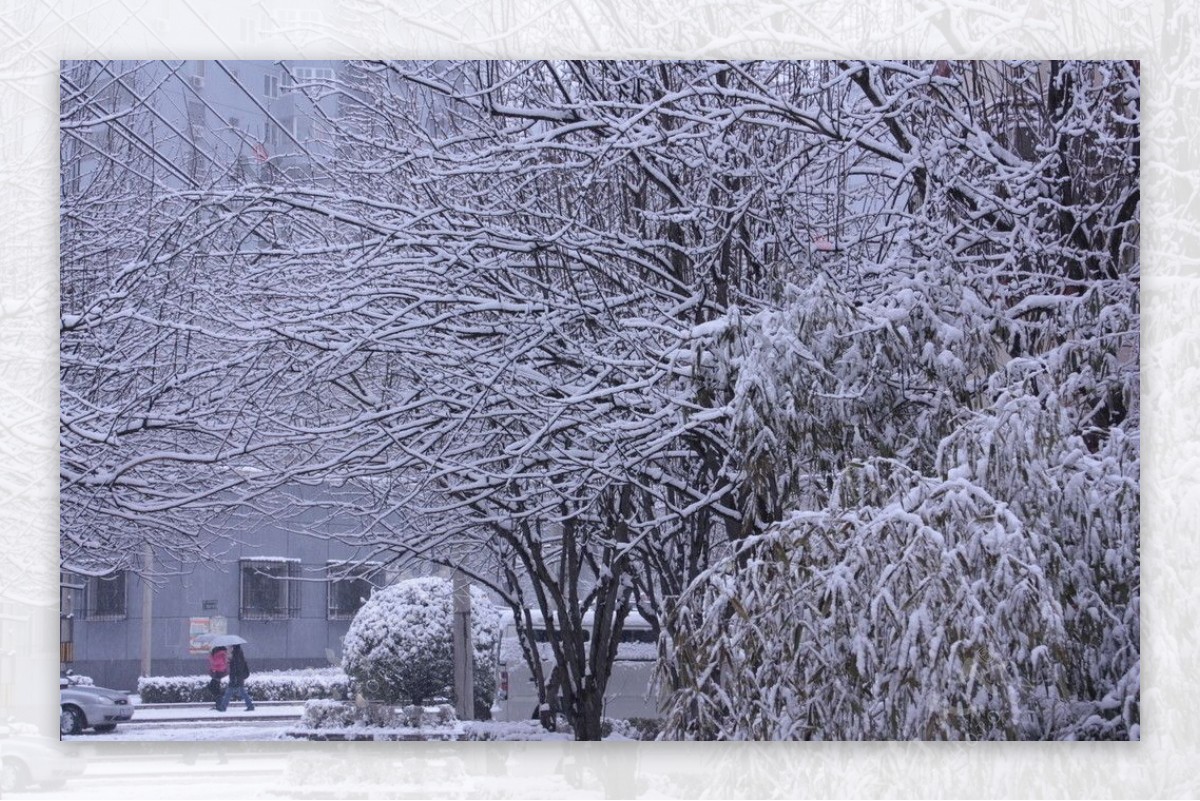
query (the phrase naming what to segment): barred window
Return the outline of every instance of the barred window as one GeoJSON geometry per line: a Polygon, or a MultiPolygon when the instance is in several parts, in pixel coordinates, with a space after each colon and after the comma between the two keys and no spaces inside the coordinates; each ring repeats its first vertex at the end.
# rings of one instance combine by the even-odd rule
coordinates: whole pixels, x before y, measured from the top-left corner
{"type": "Polygon", "coordinates": [[[297,67],[292,70],[297,82],[306,82],[320,80],[332,80],[335,76],[334,70],[330,68],[297,67]]]}
{"type": "Polygon", "coordinates": [[[119,571],[103,576],[88,577],[86,588],[86,616],[88,620],[105,621],[124,620],[127,616],[127,571],[119,571]]]}
{"type": "Polygon", "coordinates": [[[349,564],[342,562],[328,562],[327,567],[327,580],[328,594],[327,617],[331,620],[343,620],[352,619],[368,598],[377,584],[377,578],[381,573],[381,565],[377,563],[349,564]]]}
{"type": "Polygon", "coordinates": [[[240,561],[240,620],[270,620],[291,618],[299,615],[299,582],[294,581],[300,572],[298,560],[282,559],[249,559],[240,561]]]}

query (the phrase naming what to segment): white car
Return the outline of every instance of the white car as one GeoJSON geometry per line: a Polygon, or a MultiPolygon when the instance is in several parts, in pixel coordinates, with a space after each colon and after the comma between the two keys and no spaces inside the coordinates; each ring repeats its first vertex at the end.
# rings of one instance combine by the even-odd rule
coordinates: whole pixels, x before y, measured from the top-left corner
{"type": "Polygon", "coordinates": [[[134,714],[134,705],[128,693],[80,683],[72,677],[60,678],[60,735],[76,735],[86,728],[91,728],[97,732],[106,732],[114,730],[118,723],[130,721],[134,714]]]}

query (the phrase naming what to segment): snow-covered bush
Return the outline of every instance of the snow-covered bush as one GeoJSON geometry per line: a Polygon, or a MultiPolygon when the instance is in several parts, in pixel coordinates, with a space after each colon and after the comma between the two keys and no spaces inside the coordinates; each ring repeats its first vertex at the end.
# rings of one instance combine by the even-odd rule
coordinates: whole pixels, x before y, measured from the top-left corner
{"type": "MultiPolygon", "coordinates": [[[[679,646],[670,656],[686,687],[673,699],[669,730],[675,736],[730,739],[1015,739],[1041,688],[1053,683],[1063,644],[1062,613],[1053,589],[1038,567],[1037,551],[1017,518],[978,488],[956,481],[936,482],[905,474],[914,487],[902,501],[886,507],[843,509],[836,512],[795,513],[764,535],[749,539],[682,602],[679,646]]],[[[864,480],[893,481],[877,473],[864,480]]]]}
{"type": "MultiPolygon", "coordinates": [[[[357,689],[367,698],[393,704],[410,703],[419,705],[431,699],[452,697],[453,669],[452,640],[453,608],[452,583],[446,579],[430,577],[404,581],[375,592],[357,613],[343,641],[343,669],[355,680],[357,689]]],[[[490,708],[495,691],[495,647],[499,634],[499,615],[482,590],[471,586],[476,712],[490,708]]]]}
{"type": "Polygon", "coordinates": [[[458,720],[453,706],[445,702],[434,707],[426,707],[413,704],[407,705],[396,710],[396,723],[413,728],[428,728],[438,726],[450,726],[458,720]]]}
{"type": "Polygon", "coordinates": [[[571,735],[565,731],[549,732],[535,720],[506,722],[480,721],[469,722],[463,725],[460,739],[467,741],[491,742],[567,741],[571,739],[571,735]]]}
{"type": "Polygon", "coordinates": [[[137,692],[143,703],[183,703],[209,701],[213,700],[207,689],[210,680],[208,676],[185,676],[159,676],[139,677],[137,684],[137,692]]]}
{"type": "Polygon", "coordinates": [[[662,730],[663,720],[659,718],[636,717],[627,719],[613,718],[604,718],[602,722],[603,739],[620,739],[646,741],[656,740],[662,730]]]}
{"type": "Polygon", "coordinates": [[[734,391],[729,420],[750,505],[745,516],[760,532],[735,544],[681,596],[669,624],[661,676],[676,691],[668,713],[667,737],[891,739],[902,738],[1137,738],[1139,725],[1139,436],[1136,283],[1116,281],[1073,293],[996,304],[932,260],[911,259],[874,301],[856,301],[819,281],[790,293],[784,308],[730,321],[714,351],[734,391]]]}
{"type": "Polygon", "coordinates": [[[251,674],[246,683],[247,689],[255,699],[266,701],[290,701],[323,698],[344,700],[350,698],[349,679],[341,670],[325,668],[297,671],[270,671],[251,674]]]}
{"type": "Polygon", "coordinates": [[[302,727],[315,729],[326,728],[347,728],[353,726],[357,722],[359,709],[351,703],[327,699],[315,699],[306,701],[300,722],[302,727]]]}
{"type": "Polygon", "coordinates": [[[441,704],[435,707],[427,707],[412,705],[397,707],[390,704],[374,702],[362,705],[341,701],[322,699],[309,700],[305,705],[301,720],[301,727],[308,729],[344,729],[355,728],[378,729],[447,727],[453,725],[457,720],[454,708],[448,704],[441,704]]]}
{"type": "MultiPolygon", "coordinates": [[[[257,701],[300,701],[316,698],[345,699],[350,697],[348,676],[338,668],[253,672],[246,682],[247,689],[257,701]]],[[[139,678],[137,691],[143,703],[195,703],[212,701],[207,689],[210,679],[202,674],[179,676],[155,676],[139,678]]]]}

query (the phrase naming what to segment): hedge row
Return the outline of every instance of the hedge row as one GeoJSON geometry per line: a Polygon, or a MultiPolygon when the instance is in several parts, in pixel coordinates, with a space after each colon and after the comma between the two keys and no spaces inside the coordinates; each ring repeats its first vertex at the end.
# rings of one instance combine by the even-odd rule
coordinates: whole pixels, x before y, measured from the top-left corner
{"type": "MultiPolygon", "coordinates": [[[[448,703],[430,707],[404,706],[376,703],[360,705],[334,700],[319,699],[306,702],[299,728],[290,732],[290,736],[320,735],[341,738],[389,740],[406,735],[400,730],[424,729],[432,740],[440,734],[467,741],[525,741],[555,739],[571,739],[569,726],[562,725],[557,733],[550,734],[536,721],[529,720],[508,722],[470,721],[454,727],[457,720],[453,708],[448,703]]],[[[654,740],[661,729],[661,720],[640,718],[626,720],[605,718],[602,722],[603,739],[654,740]]]]}
{"type": "Polygon", "coordinates": [[[342,729],[362,727],[379,728],[427,728],[437,726],[449,726],[457,720],[453,707],[448,704],[441,704],[434,707],[406,706],[394,706],[389,704],[371,703],[359,706],[354,703],[328,699],[314,699],[306,702],[301,720],[301,726],[311,729],[342,729]]]}
{"type": "MultiPolygon", "coordinates": [[[[246,683],[247,690],[256,701],[306,701],[310,699],[330,699],[343,700],[351,697],[350,680],[342,670],[326,668],[291,671],[271,671],[251,674],[246,683]]],[[[201,675],[182,676],[156,676],[139,678],[137,691],[143,703],[182,703],[211,702],[212,698],[208,693],[209,678],[201,675]]]]}

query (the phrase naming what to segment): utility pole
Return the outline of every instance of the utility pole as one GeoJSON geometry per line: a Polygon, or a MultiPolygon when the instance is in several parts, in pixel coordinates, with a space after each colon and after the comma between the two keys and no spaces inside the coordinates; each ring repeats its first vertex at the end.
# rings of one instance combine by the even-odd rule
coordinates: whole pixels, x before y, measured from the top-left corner
{"type": "Polygon", "coordinates": [[[151,668],[152,634],[153,614],[153,586],[148,577],[153,573],[153,551],[151,545],[145,544],[143,552],[141,583],[142,588],[140,672],[142,676],[151,676],[151,668]]]}
{"type": "Polygon", "coordinates": [[[474,705],[473,678],[474,670],[473,647],[471,625],[471,604],[470,587],[467,576],[460,570],[455,567],[453,577],[453,629],[452,633],[454,664],[454,684],[456,703],[456,714],[460,720],[474,720],[474,705]]]}

